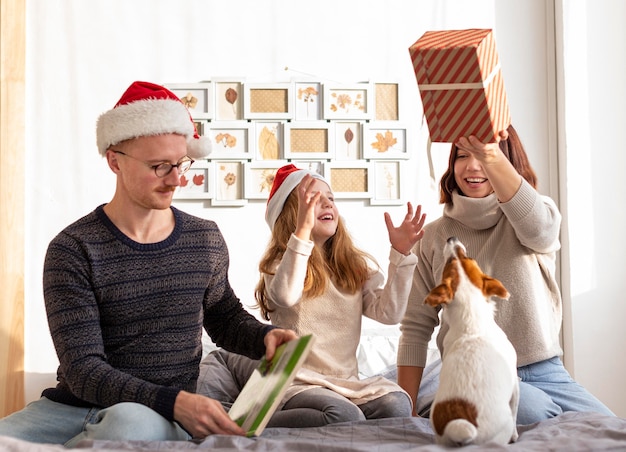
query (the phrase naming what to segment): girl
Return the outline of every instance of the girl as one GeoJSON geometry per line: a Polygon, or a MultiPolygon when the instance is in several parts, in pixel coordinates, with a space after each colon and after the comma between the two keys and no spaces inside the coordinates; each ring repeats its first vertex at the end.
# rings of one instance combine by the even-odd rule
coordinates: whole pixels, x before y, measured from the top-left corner
{"type": "Polygon", "coordinates": [[[396,384],[382,377],[359,380],[356,353],[360,336],[362,314],[384,324],[397,324],[405,312],[412,276],[417,260],[410,250],[422,236],[425,218],[419,205],[414,216],[411,203],[401,225],[395,229],[388,213],[384,215],[392,247],[387,281],[383,287],[384,277],[371,256],[356,248],[340,216],[329,183],[318,174],[287,165],[278,170],[268,200],[266,220],[272,232],[270,243],[260,263],[261,278],[257,286],[256,297],[263,316],[275,325],[294,330],[298,335],[313,334],[316,340],[310,354],[286,395],[282,409],[274,414],[268,427],[309,427],[338,422],[411,415],[411,403],[407,394],[396,384]]]}

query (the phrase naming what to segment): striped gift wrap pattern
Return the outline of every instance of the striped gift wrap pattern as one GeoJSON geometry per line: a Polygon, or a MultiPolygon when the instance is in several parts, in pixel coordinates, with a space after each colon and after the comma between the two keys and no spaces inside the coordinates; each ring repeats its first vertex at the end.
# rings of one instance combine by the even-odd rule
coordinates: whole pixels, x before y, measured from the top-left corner
{"type": "Polygon", "coordinates": [[[432,142],[455,142],[459,137],[474,135],[484,142],[494,142],[498,132],[507,128],[511,121],[502,74],[492,30],[488,29],[469,29],[465,30],[426,31],[409,49],[432,142]]]}

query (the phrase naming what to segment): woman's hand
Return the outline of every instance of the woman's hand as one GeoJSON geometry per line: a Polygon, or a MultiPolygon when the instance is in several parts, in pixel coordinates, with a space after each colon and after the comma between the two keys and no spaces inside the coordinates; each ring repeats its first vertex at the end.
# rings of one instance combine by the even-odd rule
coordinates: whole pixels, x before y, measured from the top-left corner
{"type": "Polygon", "coordinates": [[[491,164],[499,162],[502,158],[506,159],[499,148],[500,141],[508,139],[508,132],[504,130],[499,132],[496,138],[496,142],[486,143],[482,143],[479,139],[474,136],[464,137],[459,138],[455,144],[459,148],[471,153],[483,166],[484,169],[491,164]]]}
{"type": "Polygon", "coordinates": [[[413,206],[409,201],[407,204],[407,213],[399,227],[395,228],[388,212],[384,212],[384,217],[391,245],[395,250],[405,255],[409,255],[413,247],[424,235],[423,227],[426,219],[426,214],[421,213],[422,206],[418,205],[415,214],[413,214],[413,206]]]}
{"type": "Polygon", "coordinates": [[[471,153],[474,157],[481,165],[496,195],[499,202],[507,202],[517,193],[522,182],[522,178],[506,155],[500,150],[499,145],[500,141],[508,139],[508,133],[505,129],[504,131],[499,132],[496,143],[483,143],[474,136],[460,138],[455,144],[460,149],[471,153]]]}

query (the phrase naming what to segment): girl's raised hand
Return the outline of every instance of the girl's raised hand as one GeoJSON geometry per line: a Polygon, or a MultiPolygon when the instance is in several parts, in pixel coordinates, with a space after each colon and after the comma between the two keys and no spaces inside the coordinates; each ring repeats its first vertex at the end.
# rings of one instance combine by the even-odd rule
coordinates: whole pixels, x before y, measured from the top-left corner
{"type": "Polygon", "coordinates": [[[311,240],[311,232],[315,224],[315,210],[316,204],[321,195],[321,192],[312,190],[312,186],[314,179],[312,176],[307,174],[298,185],[297,190],[299,203],[298,210],[298,215],[296,229],[294,233],[300,240],[311,240]]]}
{"type": "Polygon", "coordinates": [[[401,224],[396,228],[394,226],[389,213],[385,212],[384,217],[391,245],[395,250],[405,255],[409,255],[413,247],[424,235],[423,227],[427,216],[421,212],[422,206],[418,205],[414,215],[412,203],[407,202],[407,212],[401,224]]]}

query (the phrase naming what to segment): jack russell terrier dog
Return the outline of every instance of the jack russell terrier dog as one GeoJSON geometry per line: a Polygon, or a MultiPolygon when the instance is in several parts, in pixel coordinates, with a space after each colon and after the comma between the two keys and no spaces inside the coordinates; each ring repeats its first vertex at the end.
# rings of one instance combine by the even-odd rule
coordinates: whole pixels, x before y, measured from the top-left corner
{"type": "Polygon", "coordinates": [[[431,424],[435,432],[437,445],[462,446],[472,444],[482,444],[492,441],[503,444],[516,441],[518,437],[516,421],[519,398],[519,381],[516,368],[517,358],[515,350],[504,332],[495,322],[493,296],[508,300],[509,294],[501,282],[484,274],[474,259],[467,258],[465,246],[455,237],[450,237],[444,249],[444,256],[447,260],[443,271],[441,284],[434,288],[425,299],[425,303],[434,307],[443,304],[443,317],[450,328],[444,339],[440,382],[431,410],[431,424]]]}

